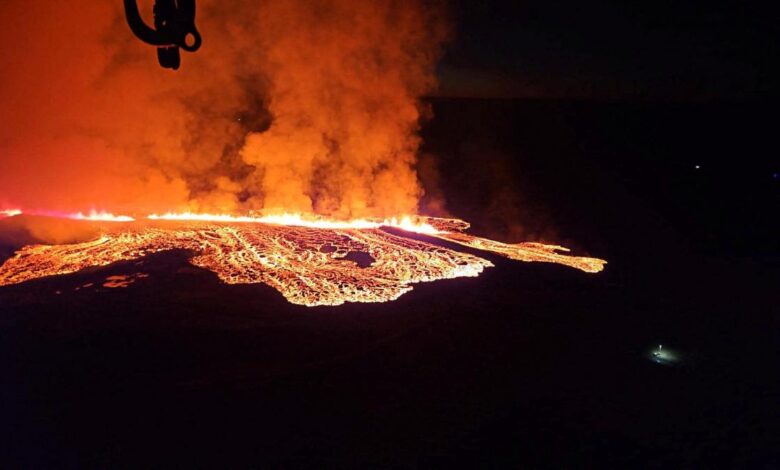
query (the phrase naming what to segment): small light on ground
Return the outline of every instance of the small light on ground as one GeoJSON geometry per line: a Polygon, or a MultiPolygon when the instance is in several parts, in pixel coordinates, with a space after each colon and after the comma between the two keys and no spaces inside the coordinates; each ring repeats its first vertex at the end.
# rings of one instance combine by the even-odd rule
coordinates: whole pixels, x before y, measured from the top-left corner
{"type": "Polygon", "coordinates": [[[660,365],[671,366],[675,366],[680,362],[681,358],[679,354],[675,351],[667,348],[665,349],[663,345],[659,344],[657,348],[653,349],[649,352],[648,358],[654,362],[660,365]]]}

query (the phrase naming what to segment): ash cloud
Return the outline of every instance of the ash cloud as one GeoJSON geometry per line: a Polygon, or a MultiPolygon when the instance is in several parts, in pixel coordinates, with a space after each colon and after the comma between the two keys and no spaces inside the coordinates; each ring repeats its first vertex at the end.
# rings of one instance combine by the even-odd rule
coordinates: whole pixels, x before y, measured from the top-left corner
{"type": "MultiPolygon", "coordinates": [[[[174,210],[233,212],[253,210],[314,212],[337,217],[384,216],[415,212],[423,192],[415,170],[419,122],[426,112],[417,98],[435,88],[434,65],[448,31],[440,5],[428,2],[320,0],[243,1],[227,2],[199,0],[198,24],[205,41],[201,51],[184,55],[182,69],[174,73],[158,67],[153,48],[136,41],[124,23],[121,1],[74,0],[69,2],[6,0],[0,3],[0,124],[0,206],[73,211],[95,208],[127,213],[174,210]]],[[[151,1],[141,2],[142,11],[151,12],[151,1]]]]}

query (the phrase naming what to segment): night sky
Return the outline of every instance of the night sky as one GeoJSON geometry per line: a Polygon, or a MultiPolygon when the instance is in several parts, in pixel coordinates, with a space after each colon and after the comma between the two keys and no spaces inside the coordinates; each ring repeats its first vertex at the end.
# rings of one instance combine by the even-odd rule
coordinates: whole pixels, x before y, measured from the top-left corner
{"type": "Polygon", "coordinates": [[[778,77],[772,66],[778,55],[779,26],[774,14],[759,3],[722,0],[708,1],[697,0],[684,2],[668,0],[633,2],[599,0],[586,2],[570,0],[480,1],[454,0],[451,5],[456,26],[455,35],[440,66],[441,94],[447,96],[598,99],[749,100],[778,95],[778,77]]]}

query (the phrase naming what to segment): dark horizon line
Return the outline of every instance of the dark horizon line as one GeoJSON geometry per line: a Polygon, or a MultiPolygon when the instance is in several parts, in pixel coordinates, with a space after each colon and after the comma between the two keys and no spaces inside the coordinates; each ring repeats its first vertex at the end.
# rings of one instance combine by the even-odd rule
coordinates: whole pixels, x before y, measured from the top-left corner
{"type": "Polygon", "coordinates": [[[740,97],[732,96],[710,96],[706,97],[698,96],[687,97],[655,95],[629,96],[602,96],[598,97],[592,96],[567,96],[563,95],[555,96],[527,96],[517,95],[513,96],[485,95],[426,94],[419,98],[426,101],[441,101],[452,100],[471,101],[544,102],[575,103],[622,104],[773,104],[780,101],[780,94],[776,95],[760,96],[761,95],[740,97]]]}

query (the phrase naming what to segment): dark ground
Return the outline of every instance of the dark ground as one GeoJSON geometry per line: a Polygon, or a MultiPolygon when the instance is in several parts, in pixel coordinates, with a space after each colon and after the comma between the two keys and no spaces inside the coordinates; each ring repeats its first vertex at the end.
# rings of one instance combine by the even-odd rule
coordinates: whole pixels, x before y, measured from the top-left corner
{"type": "MultiPolygon", "coordinates": [[[[223,286],[212,273],[188,266],[184,253],[170,253],[81,273],[0,289],[0,462],[8,468],[51,467],[98,468],[165,466],[239,468],[342,467],[611,468],[777,468],[780,464],[780,379],[778,375],[780,251],[778,245],[779,156],[773,120],[762,117],[772,106],[739,104],[647,105],[535,102],[435,101],[435,118],[424,130],[427,152],[439,155],[438,177],[452,213],[474,222],[474,231],[499,238],[556,241],[610,261],[605,273],[589,275],[560,266],[517,263],[490,256],[497,266],[480,277],[421,285],[394,303],[311,309],[293,306],[268,286],[223,286]],[[150,273],[124,289],[73,289],[111,274],[150,273]],[[683,361],[675,368],[648,361],[647,351],[661,343],[682,353],[683,361]]],[[[426,179],[435,173],[427,164],[426,179]]]]}

